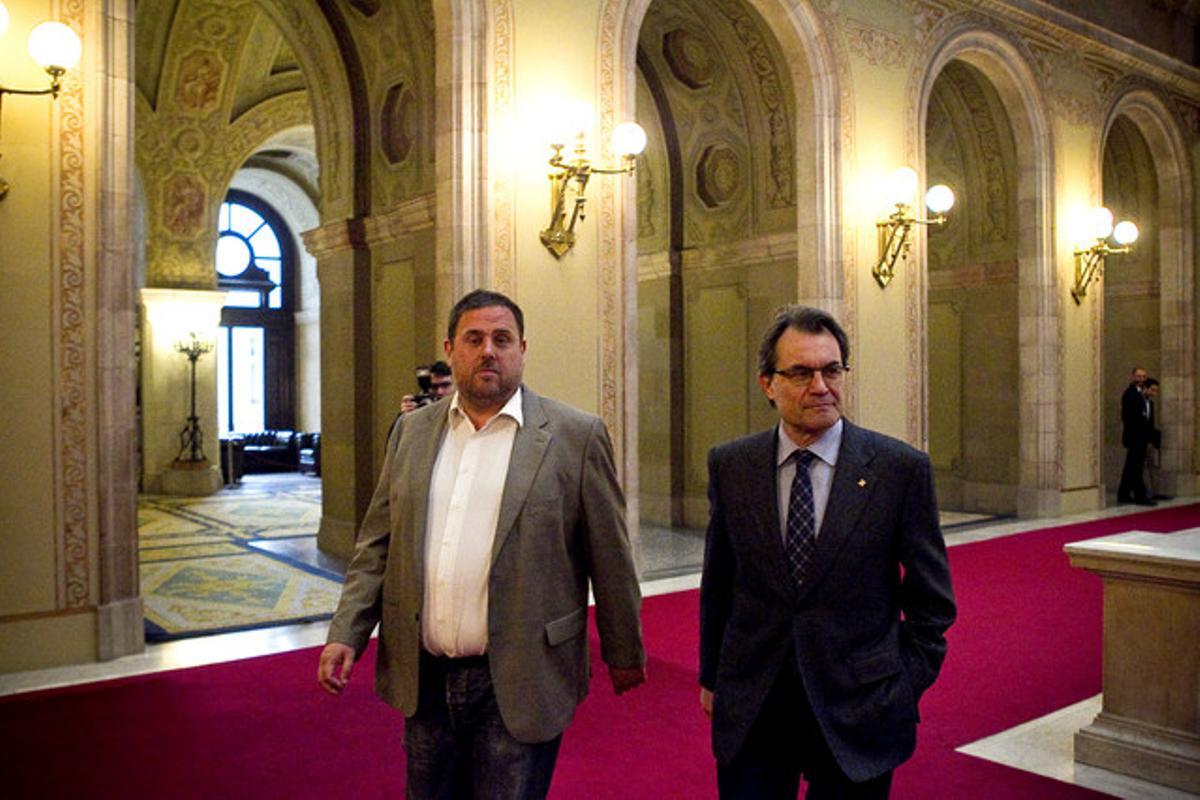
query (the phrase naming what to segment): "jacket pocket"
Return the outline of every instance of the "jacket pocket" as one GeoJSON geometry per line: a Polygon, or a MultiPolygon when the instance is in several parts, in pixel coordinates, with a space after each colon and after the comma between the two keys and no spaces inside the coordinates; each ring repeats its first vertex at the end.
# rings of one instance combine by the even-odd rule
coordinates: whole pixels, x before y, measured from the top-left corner
{"type": "Polygon", "coordinates": [[[582,633],[586,626],[587,614],[586,607],[575,610],[564,616],[545,624],[545,633],[547,644],[551,646],[555,646],[578,636],[582,633]]]}
{"type": "Polygon", "coordinates": [[[863,685],[877,682],[896,674],[902,672],[903,668],[898,651],[888,648],[867,653],[856,656],[851,660],[851,668],[855,677],[859,684],[863,685]]]}

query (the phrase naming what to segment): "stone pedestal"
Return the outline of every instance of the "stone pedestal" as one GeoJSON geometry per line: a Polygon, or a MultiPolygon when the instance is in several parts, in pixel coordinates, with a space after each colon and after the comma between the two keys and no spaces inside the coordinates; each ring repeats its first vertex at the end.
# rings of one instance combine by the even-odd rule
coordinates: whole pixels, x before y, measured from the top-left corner
{"type": "Polygon", "coordinates": [[[1103,706],[1093,723],[1075,734],[1075,761],[1200,794],[1200,529],[1167,535],[1139,532],[1121,534],[1065,545],[1072,565],[1097,573],[1104,582],[1103,706]]]}
{"type": "Polygon", "coordinates": [[[223,486],[223,479],[219,467],[206,460],[194,462],[176,461],[161,474],[161,487],[164,494],[180,496],[207,496],[219,491],[223,486]]]}

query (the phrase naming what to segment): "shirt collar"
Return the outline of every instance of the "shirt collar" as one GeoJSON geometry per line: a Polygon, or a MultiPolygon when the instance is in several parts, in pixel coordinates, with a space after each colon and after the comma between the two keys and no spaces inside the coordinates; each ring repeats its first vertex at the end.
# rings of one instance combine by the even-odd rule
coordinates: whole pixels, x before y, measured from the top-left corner
{"type": "MultiPolygon", "coordinates": [[[[495,415],[482,427],[487,428],[498,417],[507,416],[514,420],[519,428],[523,426],[523,387],[518,385],[518,388],[496,415],[495,415]]],[[[449,421],[452,426],[462,421],[471,422],[460,406],[460,393],[456,390],[452,397],[448,412],[449,421]]]]}
{"type": "Polygon", "coordinates": [[[795,450],[806,449],[812,451],[824,462],[832,467],[836,465],[843,433],[843,419],[839,417],[837,421],[805,448],[798,447],[792,439],[785,433],[781,422],[777,427],[778,446],[777,451],[777,466],[782,465],[791,455],[795,450]]]}

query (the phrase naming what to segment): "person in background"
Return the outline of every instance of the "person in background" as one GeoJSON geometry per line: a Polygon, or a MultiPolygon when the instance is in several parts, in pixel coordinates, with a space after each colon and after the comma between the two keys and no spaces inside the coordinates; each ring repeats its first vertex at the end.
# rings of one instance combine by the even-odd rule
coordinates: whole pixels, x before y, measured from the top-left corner
{"type": "Polygon", "coordinates": [[[1127,450],[1117,495],[1118,503],[1134,503],[1151,506],[1156,504],[1147,491],[1143,476],[1147,447],[1149,443],[1147,427],[1149,408],[1142,390],[1148,374],[1143,367],[1135,367],[1131,373],[1131,381],[1121,397],[1122,445],[1127,450]]]}
{"type": "Polygon", "coordinates": [[[400,414],[406,413],[450,395],[453,390],[453,382],[449,365],[445,361],[439,360],[425,367],[418,367],[417,372],[418,382],[420,391],[416,394],[403,395],[400,414]],[[428,386],[424,385],[427,380],[428,386]]]}
{"type": "Polygon", "coordinates": [[[1161,430],[1157,427],[1155,402],[1159,393],[1160,382],[1156,379],[1148,376],[1143,385],[1143,392],[1147,405],[1147,449],[1145,459],[1144,479],[1147,495],[1153,500],[1169,500],[1173,497],[1162,492],[1162,484],[1160,476],[1162,439],[1161,430]]]}

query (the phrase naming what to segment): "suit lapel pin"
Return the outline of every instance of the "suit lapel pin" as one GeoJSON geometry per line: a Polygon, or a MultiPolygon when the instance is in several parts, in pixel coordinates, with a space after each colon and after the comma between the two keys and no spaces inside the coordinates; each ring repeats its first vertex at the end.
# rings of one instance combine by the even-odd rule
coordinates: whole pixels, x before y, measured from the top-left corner
{"type": "Polygon", "coordinates": [[[863,488],[866,486],[867,482],[864,478],[860,478],[857,483],[857,484],[859,488],[863,488]]]}

